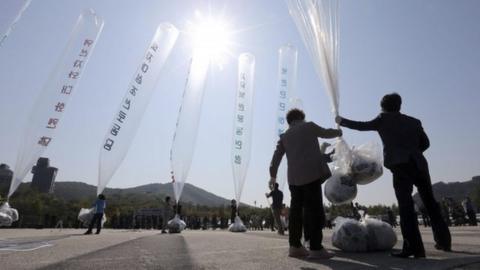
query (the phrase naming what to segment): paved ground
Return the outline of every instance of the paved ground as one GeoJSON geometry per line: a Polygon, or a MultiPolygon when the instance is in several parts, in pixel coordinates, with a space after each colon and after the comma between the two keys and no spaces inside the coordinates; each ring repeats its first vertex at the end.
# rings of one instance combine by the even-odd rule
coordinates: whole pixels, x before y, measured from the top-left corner
{"type": "MultiPolygon", "coordinates": [[[[30,230],[4,229],[0,230],[0,270],[16,269],[144,269],[255,269],[300,269],[304,270],[319,269],[389,269],[393,270],[408,269],[448,269],[465,270],[480,269],[480,227],[464,227],[460,228],[452,228],[453,244],[453,253],[437,252],[433,247],[432,235],[430,231],[421,229],[427,251],[427,258],[418,260],[391,258],[388,252],[364,253],[344,253],[332,247],[330,243],[331,231],[325,230],[325,239],[326,247],[335,253],[336,257],[332,260],[312,262],[287,257],[288,242],[286,238],[267,231],[260,232],[232,233],[224,231],[185,231],[180,234],[161,234],[157,231],[148,230],[144,231],[104,230],[102,234],[84,236],[80,230],[30,230]]],[[[401,247],[401,241],[398,241],[396,248],[401,247]]]]}

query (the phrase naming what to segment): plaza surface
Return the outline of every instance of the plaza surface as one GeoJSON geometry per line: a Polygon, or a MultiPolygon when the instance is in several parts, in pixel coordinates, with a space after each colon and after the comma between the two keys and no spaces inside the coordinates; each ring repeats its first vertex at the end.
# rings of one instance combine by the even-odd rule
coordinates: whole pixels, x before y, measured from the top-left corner
{"type": "MultiPolygon", "coordinates": [[[[304,270],[319,269],[390,269],[394,270],[407,269],[448,269],[463,270],[480,269],[480,227],[452,227],[453,252],[441,252],[434,249],[432,235],[429,229],[422,228],[422,234],[427,252],[427,259],[401,259],[389,257],[389,252],[357,253],[345,253],[331,246],[331,230],[324,230],[325,247],[337,255],[331,260],[311,261],[287,257],[288,245],[288,238],[268,231],[252,231],[245,233],[233,233],[226,231],[185,231],[180,234],[161,234],[155,230],[130,231],[126,230],[103,230],[100,235],[83,235],[83,230],[69,230],[0,229],[0,270],[17,269],[182,269],[263,269],[300,269],[304,270]]],[[[395,248],[401,248],[401,236],[395,248]]]]}

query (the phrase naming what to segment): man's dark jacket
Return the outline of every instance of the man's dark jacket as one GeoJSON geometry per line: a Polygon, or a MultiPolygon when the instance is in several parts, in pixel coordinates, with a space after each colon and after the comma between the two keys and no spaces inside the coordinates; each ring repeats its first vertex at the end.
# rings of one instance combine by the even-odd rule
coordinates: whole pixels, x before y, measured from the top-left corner
{"type": "Polygon", "coordinates": [[[420,120],[400,113],[395,112],[393,113],[381,113],[373,120],[365,122],[354,121],[343,118],[339,125],[361,131],[377,131],[379,134],[383,143],[384,161],[384,166],[390,169],[399,164],[404,164],[412,160],[417,164],[418,169],[424,171],[428,171],[428,165],[423,153],[429,146],[429,141],[428,137],[424,131],[420,120]]]}

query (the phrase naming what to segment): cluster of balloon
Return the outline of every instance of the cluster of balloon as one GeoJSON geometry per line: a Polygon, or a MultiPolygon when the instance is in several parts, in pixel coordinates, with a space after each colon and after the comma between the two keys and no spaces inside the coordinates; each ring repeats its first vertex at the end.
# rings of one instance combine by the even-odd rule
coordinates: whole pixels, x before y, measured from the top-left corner
{"type": "Polygon", "coordinates": [[[31,2],[31,0],[25,0],[18,10],[17,14],[7,28],[7,29],[0,39],[0,48],[8,37],[14,29],[16,25],[20,20],[22,17],[24,13],[28,8],[31,2]]]}
{"type": "MultiPolygon", "coordinates": [[[[242,53],[238,59],[238,80],[235,107],[232,152],[232,159],[233,177],[236,200],[239,205],[248,169],[251,149],[252,117],[253,118],[254,77],[255,67],[255,56],[249,53],[242,53]]],[[[229,230],[233,232],[243,232],[247,230],[237,213],[237,215],[233,224],[230,225],[229,230]]]]}
{"type": "MultiPolygon", "coordinates": [[[[338,33],[338,0],[286,0],[291,17],[292,17],[311,56],[318,76],[322,79],[326,91],[329,98],[334,116],[339,116],[339,95],[338,72],[338,56],[339,52],[338,33]]],[[[333,175],[328,181],[325,190],[325,195],[332,203],[337,204],[350,203],[356,196],[357,191],[356,186],[358,178],[354,172],[355,168],[351,168],[355,160],[363,167],[365,165],[377,168],[377,166],[370,166],[379,160],[362,160],[363,155],[354,155],[342,137],[336,144],[336,148],[334,158],[335,162],[333,170],[333,175]],[[340,194],[343,196],[332,196],[340,194]]],[[[369,176],[369,182],[374,177],[379,178],[378,171],[369,176]]]]}
{"type": "MultiPolygon", "coordinates": [[[[184,90],[182,103],[180,107],[176,124],[176,129],[174,135],[170,153],[170,157],[172,176],[172,182],[175,199],[178,205],[189,171],[195,147],[196,140],[206,79],[209,67],[210,61],[208,54],[198,50],[194,50],[187,77],[184,90]]],[[[181,228],[183,226],[179,225],[175,227],[181,228]]],[[[179,220],[174,218],[172,221],[179,220]]]]}
{"type": "Polygon", "coordinates": [[[87,65],[88,61],[92,54],[103,27],[103,20],[96,15],[94,11],[90,9],[82,12],[79,17],[72,31],[68,42],[60,58],[53,69],[50,73],[49,79],[44,86],[35,102],[29,115],[28,124],[24,130],[14,170],[12,181],[9,190],[7,201],[16,190],[36,161],[54,139],[55,131],[59,128],[61,120],[70,98],[77,89],[77,85],[87,65]]]}
{"type": "Polygon", "coordinates": [[[137,131],[143,115],[150,101],[159,77],[165,63],[170,54],[180,32],[171,23],[161,23],[157,28],[152,40],[149,45],[134,75],[118,108],[115,112],[113,118],[100,149],[99,170],[98,177],[97,194],[101,194],[122,162],[126,155],[133,139],[137,131]]]}

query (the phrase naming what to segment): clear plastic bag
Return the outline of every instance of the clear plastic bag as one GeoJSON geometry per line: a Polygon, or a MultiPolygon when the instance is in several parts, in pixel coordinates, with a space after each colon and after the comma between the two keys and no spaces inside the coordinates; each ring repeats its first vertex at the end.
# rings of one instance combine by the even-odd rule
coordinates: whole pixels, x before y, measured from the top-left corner
{"type": "Polygon", "coordinates": [[[383,173],[383,155],[381,146],[375,142],[369,142],[352,149],[351,154],[352,159],[351,164],[351,175],[354,180],[356,184],[363,185],[369,184],[380,177],[383,173]]]}
{"type": "Polygon", "coordinates": [[[16,209],[10,207],[10,206],[7,201],[0,206],[0,227],[3,226],[7,226],[5,227],[11,226],[13,222],[18,221],[19,217],[18,212],[16,209]]]}
{"type": "Polygon", "coordinates": [[[169,233],[179,233],[185,229],[186,225],[186,223],[182,220],[181,220],[179,215],[177,213],[174,218],[168,221],[167,227],[169,231],[169,233]]]}
{"type": "MultiPolygon", "coordinates": [[[[85,208],[81,208],[78,215],[78,220],[82,222],[85,227],[88,227],[90,224],[92,220],[95,213],[95,208],[93,207],[89,209],[85,208]]],[[[103,214],[102,220],[101,222],[102,226],[103,226],[107,219],[105,214],[103,214]]]]}
{"type": "Polygon", "coordinates": [[[333,172],[332,176],[327,181],[325,185],[325,189],[324,193],[326,197],[332,204],[337,205],[345,204],[349,203],[356,197],[357,193],[357,187],[352,178],[348,174],[344,174],[338,170],[333,172]]]}
{"type": "Polygon", "coordinates": [[[239,216],[236,216],[233,224],[230,225],[228,229],[231,232],[246,232],[247,230],[246,226],[243,223],[239,216]]]}
{"type": "Polygon", "coordinates": [[[337,217],[334,221],[335,225],[332,236],[332,244],[341,250],[349,252],[367,252],[367,231],[366,227],[356,220],[342,217],[337,217]]]}
{"type": "Polygon", "coordinates": [[[361,221],[362,225],[366,228],[367,232],[367,247],[369,251],[379,251],[388,250],[392,249],[395,245],[397,241],[396,233],[391,226],[387,223],[377,219],[371,218],[367,216],[361,221]]]}
{"type": "Polygon", "coordinates": [[[332,177],[329,178],[325,186],[325,195],[329,201],[335,204],[343,204],[350,203],[356,197],[357,191],[356,184],[364,185],[372,182],[380,177],[383,173],[383,154],[380,145],[375,142],[369,142],[356,147],[350,148],[344,139],[339,139],[335,146],[335,153],[333,157],[334,163],[332,171],[332,177]]]}

